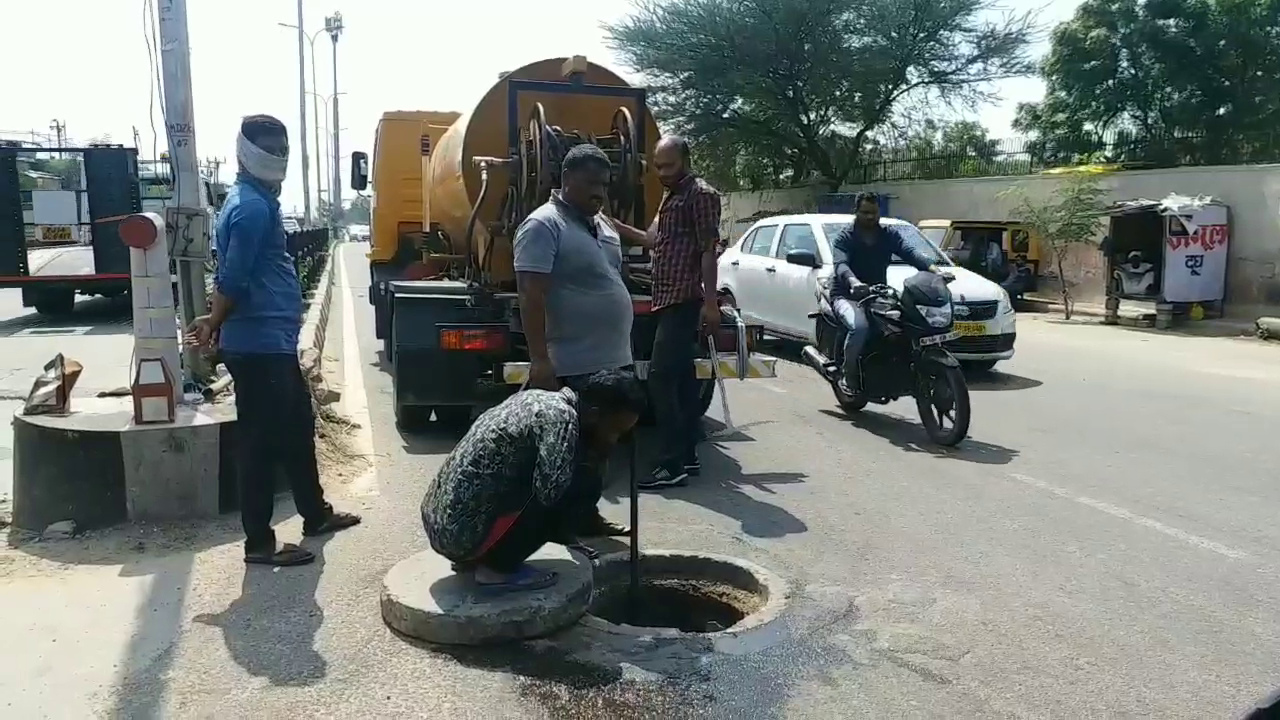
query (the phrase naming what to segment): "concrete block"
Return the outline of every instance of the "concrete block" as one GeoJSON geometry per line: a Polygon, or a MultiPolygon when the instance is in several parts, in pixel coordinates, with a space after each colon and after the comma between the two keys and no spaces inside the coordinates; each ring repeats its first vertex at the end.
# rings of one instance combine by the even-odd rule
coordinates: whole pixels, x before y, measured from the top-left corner
{"type": "Polygon", "coordinates": [[[76,398],[68,416],[24,416],[19,412],[14,419],[14,521],[20,528],[38,531],[54,521],[73,520],[80,528],[91,529],[130,520],[161,520],[217,516],[222,510],[222,494],[227,481],[227,428],[234,425],[235,413],[232,405],[210,405],[194,409],[180,405],[174,424],[137,426],[132,423],[132,397],[76,398]]]}
{"type": "Polygon", "coordinates": [[[460,575],[453,573],[450,562],[428,549],[395,565],[385,578],[381,599],[382,616],[387,625],[401,634],[431,643],[445,645],[487,645],[545,636],[576,623],[586,612],[593,594],[591,562],[559,545],[546,545],[529,562],[540,569],[555,571],[559,575],[556,584],[542,590],[494,595],[476,585],[470,574],[460,575]]]}
{"type": "MultiPolygon", "coordinates": [[[[120,435],[124,468],[126,509],[130,520],[165,520],[192,517],[211,517],[219,514],[219,458],[220,428],[217,423],[201,424],[192,423],[135,428],[120,435]]],[[[179,414],[185,414],[192,411],[179,407],[179,414]]]]}

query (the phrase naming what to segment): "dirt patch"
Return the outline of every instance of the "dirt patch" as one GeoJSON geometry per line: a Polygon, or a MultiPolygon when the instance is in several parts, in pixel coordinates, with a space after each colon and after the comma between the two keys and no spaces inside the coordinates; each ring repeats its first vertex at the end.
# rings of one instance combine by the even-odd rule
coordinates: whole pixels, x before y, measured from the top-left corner
{"type": "Polygon", "coordinates": [[[643,627],[670,628],[693,633],[715,632],[728,629],[763,607],[764,599],[756,594],[724,583],[702,579],[644,578],[641,582],[638,601],[632,605],[629,582],[616,582],[598,589],[590,609],[592,615],[612,623],[643,627]]]}
{"type": "Polygon", "coordinates": [[[327,405],[317,407],[317,427],[316,450],[320,476],[328,489],[341,489],[334,487],[348,484],[368,471],[372,461],[357,449],[355,439],[355,432],[360,426],[340,414],[327,405]]]}

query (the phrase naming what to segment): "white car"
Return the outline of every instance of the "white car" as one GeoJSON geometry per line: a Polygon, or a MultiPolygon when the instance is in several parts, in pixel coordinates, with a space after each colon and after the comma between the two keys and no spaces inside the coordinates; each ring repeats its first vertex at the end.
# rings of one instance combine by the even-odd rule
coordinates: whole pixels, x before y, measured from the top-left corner
{"type": "Polygon", "coordinates": [[[347,229],[348,238],[353,242],[369,242],[370,238],[370,228],[366,225],[350,225],[347,229]]]}
{"type": "MultiPolygon", "coordinates": [[[[721,255],[718,262],[719,287],[724,300],[735,306],[748,322],[762,325],[767,333],[792,340],[814,343],[814,320],[808,315],[817,310],[816,285],[833,273],[831,242],[840,231],[854,220],[853,214],[804,214],[764,218],[753,225],[741,238],[721,255]],[[788,263],[785,258],[793,250],[809,250],[817,259],[819,267],[813,268],[788,263]]],[[[1005,289],[973,272],[955,265],[910,222],[882,217],[882,226],[893,226],[940,267],[947,267],[956,278],[949,286],[954,297],[955,330],[962,336],[945,345],[957,358],[973,369],[988,369],[1013,356],[1016,333],[1015,313],[1005,289]]],[[[901,291],[905,279],[917,272],[895,256],[886,276],[890,285],[901,291]]]]}

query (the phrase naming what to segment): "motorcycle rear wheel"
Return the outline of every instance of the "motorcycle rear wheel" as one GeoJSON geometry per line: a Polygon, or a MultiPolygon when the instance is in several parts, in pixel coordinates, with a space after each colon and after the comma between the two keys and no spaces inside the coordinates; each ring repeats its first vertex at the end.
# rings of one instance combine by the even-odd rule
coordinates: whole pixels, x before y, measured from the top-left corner
{"type": "Polygon", "coordinates": [[[921,370],[915,399],[922,423],[928,435],[935,443],[947,447],[955,446],[967,437],[970,424],[970,399],[966,381],[961,368],[933,363],[921,370]],[[952,426],[944,429],[941,416],[946,410],[939,411],[939,406],[950,407],[952,426]]]}
{"type": "Polygon", "coordinates": [[[851,415],[859,412],[865,408],[868,403],[867,397],[857,394],[844,392],[839,382],[831,382],[832,389],[839,405],[844,412],[851,415]]]}

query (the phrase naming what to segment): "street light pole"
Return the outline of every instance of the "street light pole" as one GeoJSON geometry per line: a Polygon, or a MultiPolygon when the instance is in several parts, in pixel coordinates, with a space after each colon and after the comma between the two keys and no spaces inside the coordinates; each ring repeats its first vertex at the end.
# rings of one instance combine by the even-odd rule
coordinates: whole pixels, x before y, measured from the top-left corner
{"type": "Polygon", "coordinates": [[[340,150],[340,131],[339,116],[337,46],[339,37],[344,29],[341,12],[336,12],[331,16],[327,17],[325,21],[325,28],[332,40],[333,46],[333,106],[332,110],[333,120],[333,152],[331,164],[331,171],[332,175],[330,197],[334,213],[340,218],[342,211],[342,192],[340,150]]]}
{"type": "Polygon", "coordinates": [[[305,42],[303,0],[297,0],[297,32],[299,72],[299,95],[301,156],[302,176],[304,200],[304,217],[306,224],[310,226],[312,218],[309,173],[309,160],[307,142],[306,83],[305,42]]]}
{"type": "MultiPolygon", "coordinates": [[[[317,157],[324,159],[325,154],[321,153],[319,107],[317,103],[318,86],[316,78],[317,67],[314,42],[323,29],[312,33],[303,33],[309,44],[311,62],[312,90],[308,93],[303,84],[303,93],[312,95],[312,115],[314,122],[313,135],[317,157]]],[[[315,178],[317,194],[317,210],[319,207],[319,196],[322,185],[322,162],[318,160],[315,169],[315,178]]],[[[278,22],[279,26],[296,30],[300,30],[299,26],[288,23],[278,22]]],[[[305,133],[305,122],[302,131],[305,133]]],[[[304,192],[307,187],[304,181],[304,192]]],[[[304,169],[304,179],[306,174],[304,169]]]]}

